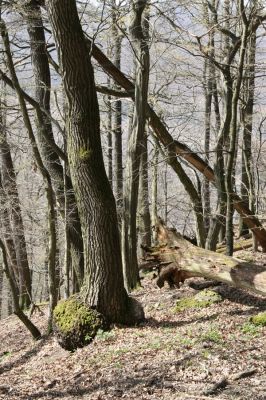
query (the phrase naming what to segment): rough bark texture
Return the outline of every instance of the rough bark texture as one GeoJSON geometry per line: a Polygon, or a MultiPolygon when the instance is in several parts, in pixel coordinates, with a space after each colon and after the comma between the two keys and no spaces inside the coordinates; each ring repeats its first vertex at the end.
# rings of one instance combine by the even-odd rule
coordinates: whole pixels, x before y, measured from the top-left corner
{"type": "Polygon", "coordinates": [[[200,276],[219,281],[238,287],[251,290],[256,293],[266,295],[266,267],[249,263],[238,259],[197,247],[186,240],[173,229],[167,229],[165,225],[160,221],[156,226],[158,242],[159,246],[148,250],[149,255],[157,262],[163,262],[175,265],[177,269],[189,272],[194,276],[200,276]]]}
{"type": "Polygon", "coordinates": [[[37,137],[41,155],[45,166],[51,176],[53,185],[60,208],[60,213],[64,218],[64,183],[66,186],[66,192],[68,196],[68,214],[67,221],[68,225],[72,265],[75,272],[79,288],[82,286],[84,271],[83,248],[82,236],[80,222],[71,180],[67,174],[64,181],[64,173],[59,156],[54,149],[54,139],[51,119],[49,118],[50,112],[50,103],[51,81],[48,56],[47,57],[46,43],[41,11],[40,7],[37,0],[33,0],[27,5],[26,12],[27,27],[29,36],[32,55],[32,63],[36,86],[35,97],[40,106],[47,114],[37,114],[37,137]]]}
{"type": "Polygon", "coordinates": [[[68,103],[68,123],[67,136],[70,171],[81,221],[84,244],[85,274],[85,282],[82,289],[82,297],[90,306],[94,307],[111,321],[118,322],[133,322],[134,318],[130,309],[130,302],[123,285],[123,278],[119,236],[115,200],[105,171],[101,146],[99,112],[93,70],[85,39],[83,34],[74,0],[53,0],[48,3],[49,15],[60,55],[62,70],[63,81],[68,103]]]}
{"type": "Polygon", "coordinates": [[[122,232],[123,266],[125,283],[126,287],[129,291],[135,288],[139,283],[137,252],[137,233],[136,224],[139,181],[139,173],[141,153],[141,147],[145,132],[147,100],[149,77],[149,50],[145,26],[145,17],[144,12],[147,2],[142,0],[133,0],[133,12],[132,23],[130,28],[132,43],[136,56],[135,97],[135,101],[131,132],[128,143],[127,160],[125,174],[124,197],[124,215],[122,227],[122,232]]]}

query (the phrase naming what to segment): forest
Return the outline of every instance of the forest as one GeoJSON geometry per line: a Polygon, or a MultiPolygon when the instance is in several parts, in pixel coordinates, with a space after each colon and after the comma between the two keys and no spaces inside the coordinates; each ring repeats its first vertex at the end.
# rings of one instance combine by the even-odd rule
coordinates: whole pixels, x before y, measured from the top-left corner
{"type": "Polygon", "coordinates": [[[266,0],[71,0],[0,0],[0,385],[0,399],[82,398],[87,399],[245,399],[264,400],[266,391],[266,298],[266,116],[265,51],[266,0]]]}

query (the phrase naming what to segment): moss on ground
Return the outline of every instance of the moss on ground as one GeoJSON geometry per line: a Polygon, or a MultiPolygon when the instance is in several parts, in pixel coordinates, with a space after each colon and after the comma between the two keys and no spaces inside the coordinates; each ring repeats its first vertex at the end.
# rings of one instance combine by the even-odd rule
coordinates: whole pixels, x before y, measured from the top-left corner
{"type": "Polygon", "coordinates": [[[250,320],[254,325],[261,326],[266,326],[266,312],[262,312],[256,315],[251,317],[250,320]]]}
{"type": "Polygon", "coordinates": [[[107,326],[103,316],[95,310],[88,307],[76,296],[71,296],[69,299],[60,301],[54,310],[53,319],[54,328],[60,345],[64,348],[71,351],[84,346],[91,342],[99,329],[106,330],[107,326]]]}
{"type": "Polygon", "coordinates": [[[224,299],[219,294],[214,291],[205,289],[194,296],[195,297],[184,298],[178,301],[175,308],[175,311],[178,312],[188,309],[198,308],[202,308],[207,307],[215,303],[220,302],[224,299]]]}

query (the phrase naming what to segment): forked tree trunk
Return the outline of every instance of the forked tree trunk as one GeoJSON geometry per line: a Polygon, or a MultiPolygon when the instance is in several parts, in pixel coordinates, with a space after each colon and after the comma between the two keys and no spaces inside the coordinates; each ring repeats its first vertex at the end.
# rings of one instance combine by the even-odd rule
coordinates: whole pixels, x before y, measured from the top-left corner
{"type": "Polygon", "coordinates": [[[122,266],[119,235],[115,201],[104,166],[101,144],[99,111],[93,71],[90,57],[79,19],[75,0],[51,0],[48,4],[48,11],[60,56],[64,86],[68,102],[68,125],[67,134],[70,171],[77,202],[82,228],[84,243],[85,276],[82,295],[87,304],[95,308],[113,322],[134,322],[134,316],[129,308],[130,304],[123,282],[122,266]]]}
{"type": "Polygon", "coordinates": [[[224,255],[220,254],[195,246],[186,240],[178,233],[172,229],[167,229],[165,225],[160,220],[156,227],[157,232],[158,246],[147,250],[151,260],[154,259],[157,263],[162,262],[172,264],[181,270],[190,272],[192,276],[204,277],[229,284],[240,288],[247,289],[259,294],[266,295],[266,270],[265,266],[257,265],[224,255]]]}

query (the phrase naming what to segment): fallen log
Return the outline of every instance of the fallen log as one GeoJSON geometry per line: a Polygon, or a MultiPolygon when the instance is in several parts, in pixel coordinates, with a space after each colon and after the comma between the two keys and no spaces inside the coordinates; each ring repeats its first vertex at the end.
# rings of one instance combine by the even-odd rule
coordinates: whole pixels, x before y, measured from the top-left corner
{"type": "MultiPolygon", "coordinates": [[[[250,239],[239,240],[234,243],[234,252],[250,248],[253,246],[253,240],[252,238],[250,239]]],[[[226,246],[224,245],[220,246],[217,246],[216,252],[221,253],[226,253],[226,246]]]]}
{"type": "Polygon", "coordinates": [[[158,246],[151,248],[146,248],[147,255],[157,263],[163,262],[175,267],[179,270],[188,272],[193,276],[203,277],[222,282],[237,287],[250,290],[258,294],[266,295],[266,267],[214,252],[195,246],[183,238],[181,234],[177,233],[174,229],[170,229],[165,226],[162,221],[159,221],[156,226],[158,246]]]}

